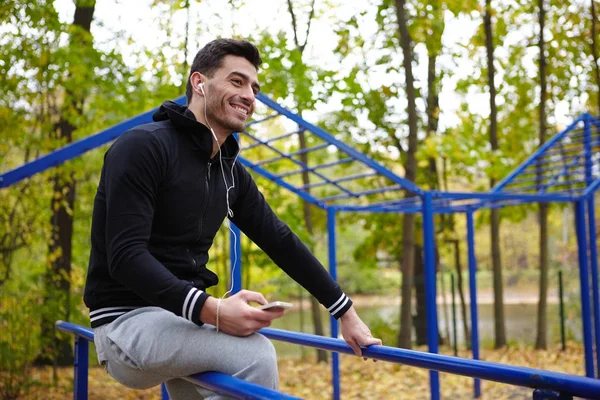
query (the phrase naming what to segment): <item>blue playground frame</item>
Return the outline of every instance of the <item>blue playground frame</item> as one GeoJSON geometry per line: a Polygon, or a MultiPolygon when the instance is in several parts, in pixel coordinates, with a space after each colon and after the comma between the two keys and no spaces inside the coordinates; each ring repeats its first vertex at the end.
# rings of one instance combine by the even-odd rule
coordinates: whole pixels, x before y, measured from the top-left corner
{"type": "MultiPolygon", "coordinates": [[[[241,147],[240,162],[254,172],[297,194],[301,198],[327,211],[327,218],[330,274],[336,279],[336,216],[338,212],[365,212],[420,213],[423,219],[423,227],[428,351],[438,354],[434,226],[434,214],[464,213],[466,217],[472,328],[471,339],[474,360],[479,360],[479,349],[476,280],[476,265],[473,215],[477,210],[540,202],[574,203],[578,247],[586,377],[599,377],[594,364],[600,366],[600,297],[598,289],[598,254],[596,244],[594,195],[600,187],[600,122],[588,114],[583,114],[564,130],[543,145],[488,193],[474,193],[426,191],[363,154],[264,95],[259,93],[256,116],[239,135],[250,144],[241,147]],[[281,139],[293,137],[304,132],[311,147],[302,150],[281,145],[281,139]],[[309,153],[319,156],[317,164],[306,165],[298,156],[309,153]],[[310,185],[303,185],[299,179],[303,172],[308,172],[312,178],[310,185]],[[263,153],[257,160],[253,152],[254,147],[274,156],[265,160],[263,153]],[[283,129],[285,133],[267,137],[271,132],[283,129]],[[365,183],[374,189],[364,190],[365,183]]],[[[151,110],[77,142],[73,143],[10,171],[0,174],[0,190],[107,143],[134,126],[151,121],[151,110]]],[[[241,290],[241,241],[231,240],[232,252],[238,255],[231,263],[236,272],[234,292],[241,290]]],[[[339,355],[332,353],[333,399],[340,399],[339,370],[339,355]]],[[[438,371],[430,370],[431,399],[440,399],[438,371]]],[[[331,317],[331,336],[337,339],[339,331],[337,321],[331,317]]],[[[474,396],[479,398],[482,391],[477,377],[474,381],[474,396]]],[[[174,101],[185,105],[185,96],[174,101]]],[[[232,227],[239,239],[239,229],[232,227]]]]}

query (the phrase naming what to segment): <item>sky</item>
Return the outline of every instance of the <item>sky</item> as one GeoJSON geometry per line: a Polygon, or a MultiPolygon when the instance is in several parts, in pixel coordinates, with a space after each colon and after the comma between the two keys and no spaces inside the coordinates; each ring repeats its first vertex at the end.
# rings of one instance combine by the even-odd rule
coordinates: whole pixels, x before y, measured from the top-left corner
{"type": "MultiPolygon", "coordinates": [[[[189,30],[190,36],[188,63],[189,65],[196,51],[219,34],[228,35],[248,35],[259,27],[267,27],[274,34],[282,30],[290,31],[290,21],[285,0],[247,0],[238,12],[233,12],[227,0],[206,0],[197,4],[193,1],[189,30]],[[225,28],[235,26],[235,30],[225,28]],[[198,35],[193,33],[201,29],[198,35]]],[[[130,37],[133,44],[161,52],[160,44],[165,40],[159,22],[162,16],[169,17],[158,7],[151,7],[152,0],[97,0],[93,33],[99,46],[109,49],[118,47],[126,62],[134,62],[127,50],[132,48],[114,39],[117,32],[121,32],[130,37]]],[[[363,11],[373,11],[368,2],[360,0],[329,0],[328,4],[335,4],[335,9],[314,20],[311,28],[309,44],[306,50],[307,61],[315,65],[330,66],[339,62],[334,53],[337,42],[331,22],[333,18],[346,19],[363,11]]],[[[456,113],[462,101],[454,92],[457,81],[475,72],[475,64],[467,57],[457,58],[447,54],[438,58],[439,65],[448,67],[457,72],[444,80],[440,97],[440,131],[460,124],[456,113]]],[[[467,18],[457,19],[447,19],[443,40],[445,48],[458,48],[460,43],[466,43],[481,22],[467,18]]],[[[473,92],[468,96],[467,101],[470,111],[487,117],[489,113],[489,95],[485,92],[473,92]]],[[[70,22],[74,11],[73,0],[56,0],[55,5],[63,21],[70,22]]],[[[537,74],[537,50],[533,47],[522,62],[533,77],[537,74]]],[[[555,111],[556,122],[567,125],[570,120],[568,104],[558,104],[555,111]]],[[[383,74],[371,74],[368,78],[368,85],[374,88],[384,84],[389,77],[383,74]]],[[[185,30],[185,13],[180,12],[173,15],[174,25],[182,37],[185,30]]],[[[418,82],[426,82],[427,72],[426,63],[421,63],[413,71],[418,82]]],[[[320,109],[314,111],[314,117],[338,108],[334,98],[331,104],[319,105],[320,109]]],[[[371,23],[362,23],[360,28],[366,37],[375,32],[377,27],[373,18],[371,23]]],[[[424,46],[416,44],[415,51],[423,60],[427,58],[424,46]]],[[[300,24],[304,23],[308,14],[299,8],[296,12],[300,24]]],[[[316,0],[317,11],[331,10],[324,1],[316,0]]],[[[398,99],[398,105],[401,109],[406,107],[406,101],[403,96],[398,99]]],[[[517,39],[506,38],[508,40],[518,40],[518,36],[525,33],[516,31],[517,39]]],[[[421,109],[425,109],[423,100],[419,100],[421,109]]],[[[264,93],[268,95],[268,88],[264,88],[264,93]]],[[[340,70],[348,66],[339,65],[340,70]]],[[[501,105],[503,99],[497,99],[501,105]]]]}

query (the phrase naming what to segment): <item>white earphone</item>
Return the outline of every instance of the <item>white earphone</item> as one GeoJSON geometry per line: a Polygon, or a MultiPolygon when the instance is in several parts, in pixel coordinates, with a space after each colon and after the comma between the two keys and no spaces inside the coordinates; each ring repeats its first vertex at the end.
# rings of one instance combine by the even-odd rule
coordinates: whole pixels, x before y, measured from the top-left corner
{"type": "MultiPolygon", "coordinates": [[[[239,154],[235,156],[231,169],[231,175],[232,185],[228,186],[225,176],[225,171],[223,165],[221,149],[219,145],[219,158],[223,180],[226,190],[226,197],[227,213],[229,217],[233,217],[233,212],[230,207],[229,200],[229,191],[235,187],[235,179],[233,170],[239,154]]],[[[206,94],[204,88],[204,83],[200,82],[198,86],[205,98],[204,105],[205,120],[209,128],[216,143],[219,144],[218,139],[208,120],[207,113],[207,107],[206,94]]],[[[234,265],[231,274],[231,286],[229,290],[225,292],[222,298],[224,298],[233,291],[234,283],[234,273],[237,262],[237,246],[234,246],[234,265]]],[[[234,244],[239,239],[232,229],[229,223],[226,225],[234,237],[234,244]]]]}

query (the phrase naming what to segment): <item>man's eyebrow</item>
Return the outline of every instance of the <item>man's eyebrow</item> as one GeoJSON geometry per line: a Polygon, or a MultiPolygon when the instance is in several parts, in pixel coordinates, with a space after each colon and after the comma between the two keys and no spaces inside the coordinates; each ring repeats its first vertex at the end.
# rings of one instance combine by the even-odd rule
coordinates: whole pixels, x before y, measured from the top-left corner
{"type": "MultiPolygon", "coordinates": [[[[234,75],[236,75],[248,81],[250,80],[250,77],[244,73],[238,71],[234,71],[230,73],[229,76],[234,75]]],[[[257,82],[253,82],[252,85],[252,86],[258,93],[260,90],[260,86],[257,82]]]]}

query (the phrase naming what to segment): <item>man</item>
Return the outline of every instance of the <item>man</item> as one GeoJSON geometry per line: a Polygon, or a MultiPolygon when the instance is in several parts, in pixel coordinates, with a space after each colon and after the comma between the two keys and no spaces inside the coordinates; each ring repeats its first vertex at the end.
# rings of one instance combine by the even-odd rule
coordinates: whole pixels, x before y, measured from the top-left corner
{"type": "Polygon", "coordinates": [[[277,265],[309,291],[342,323],[342,335],[359,356],[360,347],[379,343],[357,315],[350,300],[293,232],[275,216],[246,170],[235,162],[239,147],[231,133],[242,130],[253,112],[258,91],[257,71],[261,61],[257,49],[250,42],[220,38],[208,44],[195,57],[187,84],[188,108],[166,101],[153,116],[154,122],[136,127],[120,136],[107,152],[94,205],[91,239],[92,245],[84,299],[89,309],[99,361],[114,378],[130,388],[148,388],[164,382],[173,400],[215,395],[180,378],[209,370],[223,372],[276,390],[278,383],[276,357],[272,344],[257,331],[283,315],[283,310],[259,310],[248,302],[268,303],[261,293],[243,291],[223,300],[211,297],[203,291],[218,282],[217,276],[207,269],[208,251],[226,215],[275,261],[277,265]]]}

